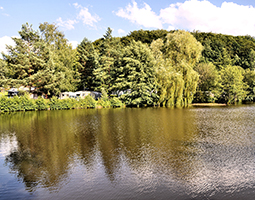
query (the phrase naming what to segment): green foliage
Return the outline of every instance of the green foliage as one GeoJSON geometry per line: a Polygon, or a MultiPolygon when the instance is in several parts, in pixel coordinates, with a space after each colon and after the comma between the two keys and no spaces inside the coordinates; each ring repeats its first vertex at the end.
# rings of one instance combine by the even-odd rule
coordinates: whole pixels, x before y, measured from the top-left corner
{"type": "Polygon", "coordinates": [[[203,44],[204,48],[202,55],[202,61],[211,62],[219,69],[228,65],[236,65],[241,67],[244,69],[254,69],[255,58],[254,54],[255,48],[255,39],[250,36],[235,36],[219,34],[211,33],[206,33],[197,31],[192,33],[197,40],[203,44]]]}
{"type": "Polygon", "coordinates": [[[220,91],[220,85],[219,81],[220,77],[218,72],[215,66],[211,63],[198,63],[200,64],[196,65],[194,69],[199,75],[198,85],[196,93],[194,99],[195,102],[203,103],[210,102],[210,103],[215,102],[215,101],[219,95],[220,91]]]}
{"type": "Polygon", "coordinates": [[[37,93],[49,95],[56,95],[63,91],[75,90],[79,81],[79,74],[78,70],[79,66],[76,50],[73,50],[64,37],[64,34],[58,31],[56,26],[46,23],[39,25],[40,32],[32,30],[32,25],[26,24],[22,25],[21,31],[19,31],[20,38],[13,38],[16,46],[7,46],[8,54],[3,54],[4,61],[6,62],[5,78],[8,78],[8,81],[1,85],[7,87],[15,87],[24,86],[29,88],[34,87],[37,93]]]}
{"type": "Polygon", "coordinates": [[[124,105],[118,97],[109,98],[106,92],[104,92],[101,98],[97,101],[91,96],[89,95],[85,96],[85,98],[81,98],[75,99],[76,98],[58,99],[57,97],[53,97],[49,100],[50,99],[45,99],[40,96],[38,99],[30,99],[28,95],[20,96],[16,96],[13,98],[9,98],[5,96],[0,96],[0,112],[10,112],[19,111],[42,110],[61,110],[65,109],[92,108],[96,108],[96,106],[105,108],[116,107],[123,107],[124,105]]]}
{"type": "Polygon", "coordinates": [[[54,96],[54,97],[51,98],[49,104],[51,110],[57,110],[68,109],[75,108],[73,107],[75,102],[74,101],[72,98],[65,99],[61,100],[54,96]]]}
{"type": "Polygon", "coordinates": [[[133,41],[130,45],[124,48],[122,57],[118,60],[118,64],[116,67],[116,75],[114,84],[112,90],[119,94],[123,91],[125,93],[120,96],[120,98],[126,105],[131,106],[138,106],[153,105],[157,98],[157,95],[155,94],[156,84],[155,74],[154,61],[153,55],[149,47],[141,42],[137,42],[133,41]]]}
{"type": "Polygon", "coordinates": [[[244,76],[244,69],[238,66],[233,66],[229,65],[221,70],[220,73],[221,81],[220,79],[221,84],[221,88],[222,92],[221,94],[220,101],[222,101],[229,104],[232,103],[240,102],[246,98],[247,92],[246,93],[247,86],[245,82],[243,82],[244,76]]]}
{"type": "Polygon", "coordinates": [[[202,45],[189,33],[185,31],[176,31],[172,33],[169,33],[166,37],[166,43],[161,38],[151,43],[151,48],[156,62],[155,67],[156,67],[157,87],[159,98],[158,104],[165,106],[185,106],[191,103],[196,90],[198,80],[198,76],[197,72],[193,70],[194,65],[197,63],[201,55],[202,45]]]}
{"type": "Polygon", "coordinates": [[[255,71],[253,70],[247,69],[246,71],[245,69],[244,77],[244,81],[248,86],[247,92],[247,96],[245,100],[249,101],[253,101],[254,103],[255,99],[255,71]]]}
{"type": "Polygon", "coordinates": [[[17,96],[16,96],[13,98],[8,98],[5,96],[0,97],[0,111],[3,112],[23,111],[25,111],[36,110],[37,108],[35,101],[30,99],[27,95],[19,97],[17,96]]]}
{"type": "Polygon", "coordinates": [[[38,110],[46,110],[50,108],[49,104],[49,100],[47,99],[45,99],[40,96],[35,100],[35,101],[37,109],[38,110]]]}
{"type": "Polygon", "coordinates": [[[108,28],[102,38],[92,42],[85,38],[78,46],[77,49],[73,49],[63,33],[59,31],[56,25],[45,22],[40,25],[37,32],[27,23],[22,25],[18,38],[13,38],[16,46],[7,46],[8,54],[3,54],[3,59],[0,59],[0,87],[5,88],[25,86],[31,90],[32,86],[38,94],[48,97],[53,97],[50,101],[40,98],[31,103],[26,94],[19,94],[23,97],[16,97],[12,99],[2,99],[8,108],[4,109],[12,111],[21,110],[44,110],[49,108],[55,110],[64,109],[97,107],[96,105],[104,107],[114,107],[123,106],[123,102],[128,106],[162,105],[167,106],[185,106],[191,103],[193,99],[197,102],[211,102],[218,101],[233,103],[244,100],[254,101],[255,93],[255,72],[255,39],[250,36],[232,36],[220,34],[195,32],[191,33],[181,30],[176,31],[156,30],[151,31],[145,30],[134,31],[122,38],[116,38],[112,36],[112,29],[108,28]],[[78,89],[85,90],[103,91],[103,95],[97,102],[89,96],[84,99],[70,99],[60,100],[55,97],[62,91],[74,91],[78,89]],[[120,97],[108,98],[112,93],[120,97]]]}
{"type": "Polygon", "coordinates": [[[98,46],[97,50],[99,55],[98,60],[96,67],[93,72],[94,77],[94,90],[97,91],[102,91],[102,87],[108,94],[111,93],[111,88],[113,85],[115,81],[116,77],[116,72],[115,68],[117,67],[118,58],[122,56],[121,53],[122,52],[121,47],[120,41],[118,38],[114,38],[111,36],[111,32],[112,32],[110,28],[108,28],[105,35],[103,39],[98,46]]]}
{"type": "Polygon", "coordinates": [[[112,97],[111,99],[110,97],[110,101],[111,107],[123,107],[124,105],[120,99],[116,97],[112,97]]]}
{"type": "Polygon", "coordinates": [[[111,103],[109,98],[105,90],[104,89],[103,87],[101,91],[102,95],[100,99],[99,97],[99,100],[97,102],[97,106],[100,106],[104,108],[108,108],[111,107],[111,103]]]}
{"type": "Polygon", "coordinates": [[[158,40],[156,39],[162,38],[162,39],[166,37],[166,36],[169,32],[166,30],[150,30],[152,31],[146,30],[141,30],[143,29],[136,31],[132,31],[129,35],[121,38],[121,42],[126,46],[130,45],[130,44],[133,40],[138,41],[142,41],[140,42],[145,43],[149,45],[154,41],[152,40],[158,40]]]}
{"type": "Polygon", "coordinates": [[[14,107],[15,109],[15,102],[11,100],[13,100],[14,99],[10,99],[5,96],[1,96],[0,99],[0,111],[3,112],[7,112],[16,110],[12,108],[14,107]]]}
{"type": "Polygon", "coordinates": [[[184,62],[188,64],[189,66],[193,68],[195,64],[199,61],[203,47],[200,42],[197,41],[195,37],[192,36],[189,32],[181,30],[177,31],[173,32],[175,33],[169,33],[166,37],[167,41],[165,47],[163,48],[163,52],[166,57],[167,58],[168,58],[173,65],[177,65],[180,63],[184,62]]]}
{"type": "Polygon", "coordinates": [[[61,104],[57,98],[58,97],[53,97],[50,99],[49,106],[51,110],[60,110],[61,108],[61,104]]]}
{"type": "Polygon", "coordinates": [[[17,103],[18,107],[18,110],[21,111],[26,111],[35,110],[37,109],[36,104],[34,100],[31,100],[29,96],[25,94],[24,96],[18,97],[16,96],[12,99],[15,99],[17,103]]]}
{"type": "Polygon", "coordinates": [[[98,60],[98,54],[95,49],[94,46],[91,41],[90,41],[86,38],[84,38],[82,42],[78,45],[77,49],[79,61],[81,67],[79,70],[79,71],[81,75],[81,80],[79,88],[84,90],[86,88],[90,90],[93,90],[95,86],[94,85],[94,81],[95,77],[93,73],[96,68],[97,68],[98,60]]]}
{"type": "Polygon", "coordinates": [[[176,104],[177,103],[182,101],[182,93],[184,85],[182,74],[179,73],[175,71],[174,67],[168,61],[164,56],[162,51],[164,44],[162,39],[158,39],[158,40],[152,42],[151,47],[152,52],[153,52],[156,63],[155,65],[156,71],[155,69],[157,84],[157,93],[159,96],[158,103],[159,105],[171,107],[169,106],[175,106],[176,104]]]}
{"type": "Polygon", "coordinates": [[[163,47],[163,52],[165,56],[169,63],[173,66],[175,71],[183,76],[184,85],[183,86],[183,99],[175,104],[178,105],[185,106],[192,103],[193,97],[196,91],[197,84],[199,76],[193,69],[196,63],[199,61],[203,47],[189,32],[183,31],[177,31],[168,34],[166,38],[167,39],[164,49],[163,47]]]}
{"type": "Polygon", "coordinates": [[[79,99],[80,107],[83,108],[95,108],[96,106],[96,101],[92,96],[88,95],[83,99],[79,99]]]}
{"type": "Polygon", "coordinates": [[[29,95],[28,91],[22,90],[23,89],[19,90],[18,91],[18,96],[22,96],[29,95]]]}
{"type": "Polygon", "coordinates": [[[5,87],[6,83],[7,85],[8,80],[7,78],[8,74],[7,67],[6,68],[7,63],[3,60],[0,58],[0,87],[5,87]]]}

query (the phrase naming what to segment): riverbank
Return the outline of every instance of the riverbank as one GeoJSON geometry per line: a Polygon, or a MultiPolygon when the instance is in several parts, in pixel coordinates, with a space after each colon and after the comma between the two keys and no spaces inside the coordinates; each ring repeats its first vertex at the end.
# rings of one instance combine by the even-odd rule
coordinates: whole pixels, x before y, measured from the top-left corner
{"type": "Polygon", "coordinates": [[[227,104],[213,103],[193,103],[192,106],[197,107],[206,107],[221,106],[227,106],[227,104]]]}
{"type": "Polygon", "coordinates": [[[13,98],[9,98],[5,96],[0,97],[0,113],[8,112],[23,111],[46,110],[61,110],[74,109],[101,108],[120,107],[124,107],[124,105],[119,99],[115,97],[111,98],[105,98],[103,97],[97,100],[96,100],[92,97],[89,95],[82,99],[67,98],[69,99],[59,99],[56,97],[54,97],[50,99],[45,99],[41,97],[37,99],[30,99],[29,96],[16,96],[13,98]]]}

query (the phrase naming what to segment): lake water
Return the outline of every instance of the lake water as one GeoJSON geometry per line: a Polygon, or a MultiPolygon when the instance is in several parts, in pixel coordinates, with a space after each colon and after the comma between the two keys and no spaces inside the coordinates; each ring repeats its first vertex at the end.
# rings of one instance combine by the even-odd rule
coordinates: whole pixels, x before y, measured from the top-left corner
{"type": "Polygon", "coordinates": [[[255,106],[250,104],[245,106],[189,108],[188,109],[150,108],[100,109],[28,112],[19,112],[0,115],[0,199],[93,199],[97,200],[120,199],[175,199],[179,200],[200,199],[254,199],[255,195],[255,106]]]}

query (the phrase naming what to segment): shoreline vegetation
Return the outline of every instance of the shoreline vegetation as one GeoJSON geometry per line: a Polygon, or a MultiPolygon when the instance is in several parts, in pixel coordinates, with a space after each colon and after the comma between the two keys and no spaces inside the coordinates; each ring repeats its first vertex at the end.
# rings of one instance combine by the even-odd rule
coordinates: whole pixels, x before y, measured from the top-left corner
{"type": "MultiPolygon", "coordinates": [[[[60,99],[56,97],[52,97],[51,99],[45,99],[40,96],[36,99],[30,98],[28,92],[21,96],[15,96],[12,98],[6,97],[6,93],[2,94],[0,92],[0,114],[4,113],[20,111],[35,111],[58,110],[81,109],[91,109],[114,108],[138,107],[140,106],[126,106],[121,100],[116,97],[108,97],[105,92],[97,101],[92,96],[88,95],[83,98],[72,98],[60,99]]],[[[234,104],[218,103],[193,103],[186,106],[184,106],[188,108],[193,107],[221,107],[233,105],[234,104]]],[[[163,107],[159,105],[148,106],[144,105],[143,107],[163,107]]],[[[166,107],[179,107],[177,106],[163,106],[166,107]]],[[[245,102],[245,104],[249,104],[254,102],[245,102]]]]}
{"type": "Polygon", "coordinates": [[[72,98],[64,99],[59,99],[55,97],[54,97],[50,99],[45,99],[41,97],[37,99],[32,99],[27,95],[23,95],[25,96],[16,96],[12,98],[9,98],[5,96],[0,97],[0,113],[20,111],[32,111],[53,110],[57,110],[80,109],[85,109],[94,108],[98,109],[102,108],[106,108],[125,107],[125,105],[118,99],[114,97],[110,99],[102,97],[96,101],[94,98],[89,95],[87,96],[83,99],[76,99],[72,98]]]}
{"type": "MultiPolygon", "coordinates": [[[[17,96],[13,98],[8,98],[3,95],[0,99],[0,114],[8,112],[25,111],[30,111],[57,110],[80,109],[91,109],[114,108],[125,108],[126,106],[120,101],[116,98],[110,99],[100,99],[96,101],[93,97],[87,96],[83,99],[72,99],[74,98],[66,99],[59,99],[55,98],[49,99],[44,99],[40,97],[37,99],[31,99],[27,96],[23,96],[19,97],[17,96]]],[[[213,103],[193,103],[186,107],[194,106],[192,107],[208,107],[227,106],[227,104],[213,103]]]]}
{"type": "MultiPolygon", "coordinates": [[[[9,98],[5,96],[0,96],[0,114],[4,113],[20,111],[35,111],[58,110],[81,109],[91,109],[114,108],[126,108],[126,105],[122,103],[119,99],[115,97],[111,98],[107,98],[103,97],[97,100],[95,100],[92,96],[88,95],[83,99],[76,99],[72,98],[64,99],[59,99],[55,97],[49,99],[45,99],[41,97],[37,99],[31,99],[28,94],[23,96],[16,96],[12,98],[9,98]]],[[[232,105],[233,104],[215,103],[193,103],[185,107],[189,107],[187,108],[194,107],[219,107],[232,105]]],[[[161,107],[158,105],[154,105],[154,107],[161,107]]]]}
{"type": "Polygon", "coordinates": [[[255,102],[255,38],[250,36],[235,36],[195,31],[191,32],[180,30],[153,30],[149,31],[143,30],[134,31],[123,37],[113,37],[111,28],[107,29],[105,35],[92,42],[85,37],[75,49],[70,45],[63,32],[59,31],[56,25],[45,22],[40,24],[38,30],[34,30],[31,24],[23,24],[19,32],[19,37],[13,37],[14,46],[6,45],[7,53],[2,53],[2,59],[0,59],[0,91],[6,91],[12,88],[24,88],[30,93],[40,97],[35,100],[29,100],[26,94],[9,99],[0,96],[0,108],[1,112],[24,110],[53,110],[78,108],[133,107],[148,107],[152,106],[169,107],[210,106],[219,106],[255,102]],[[58,96],[63,92],[74,92],[76,91],[92,91],[103,94],[101,98],[96,101],[88,97],[84,99],[77,99],[59,100],[58,96]]]}

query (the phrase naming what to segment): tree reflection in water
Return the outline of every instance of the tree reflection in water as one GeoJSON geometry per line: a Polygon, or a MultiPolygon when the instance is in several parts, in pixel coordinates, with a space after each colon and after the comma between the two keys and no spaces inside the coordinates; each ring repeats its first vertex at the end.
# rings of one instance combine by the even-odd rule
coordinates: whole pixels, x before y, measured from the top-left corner
{"type": "MultiPolygon", "coordinates": [[[[221,134],[227,128],[224,124],[219,122],[220,118],[214,117],[215,113],[226,112],[216,108],[209,111],[213,113],[209,115],[205,109],[178,109],[156,108],[146,108],[144,109],[115,109],[30,112],[7,115],[1,116],[1,127],[0,136],[9,135],[11,130],[17,139],[17,148],[13,149],[6,158],[6,163],[9,167],[11,172],[16,174],[17,178],[22,181],[29,192],[33,192],[39,188],[45,188],[51,191],[60,191],[62,187],[72,182],[73,174],[77,172],[78,176],[82,176],[87,185],[78,182],[71,187],[89,187],[91,177],[100,182],[102,187],[109,187],[109,183],[113,185],[112,191],[119,187],[119,193],[123,192],[123,188],[131,188],[139,193],[158,191],[161,187],[171,188],[176,193],[182,191],[188,195],[193,192],[197,194],[209,193],[209,196],[215,192],[216,188],[220,188],[240,178],[243,174],[239,173],[230,180],[226,177],[232,175],[226,166],[231,165],[229,156],[234,151],[245,167],[246,181],[252,173],[248,168],[252,164],[250,151],[254,146],[254,142],[248,139],[254,127],[250,127],[245,133],[245,125],[239,124],[238,128],[229,124],[227,132],[221,134]],[[213,174],[220,173],[225,170],[225,180],[216,180],[213,174]],[[240,138],[240,127],[243,132],[243,138],[240,138]],[[210,117],[210,121],[203,119],[206,115],[210,117]],[[216,149],[221,149],[225,154],[216,149]]],[[[238,112],[239,115],[233,123],[237,123],[241,119],[251,120],[255,118],[254,116],[246,116],[248,112],[238,112]]],[[[229,123],[235,119],[225,115],[224,119],[229,123]]],[[[237,112],[232,109],[228,112],[237,112]]],[[[237,165],[232,167],[236,169],[237,165]]]]}

